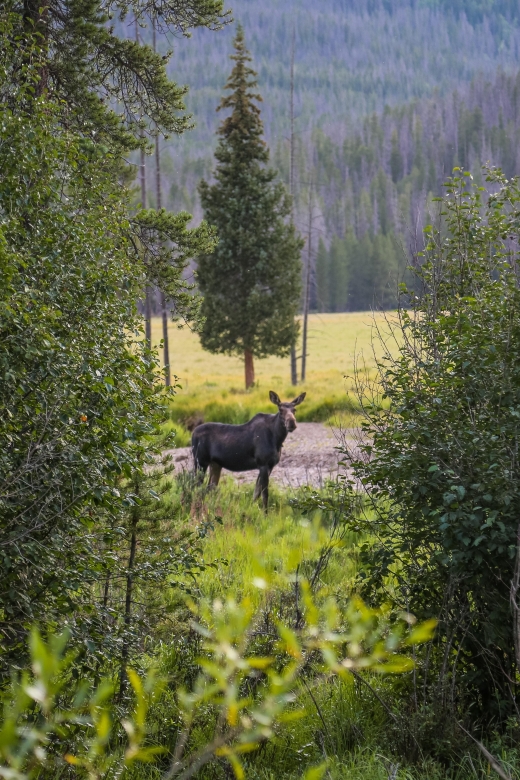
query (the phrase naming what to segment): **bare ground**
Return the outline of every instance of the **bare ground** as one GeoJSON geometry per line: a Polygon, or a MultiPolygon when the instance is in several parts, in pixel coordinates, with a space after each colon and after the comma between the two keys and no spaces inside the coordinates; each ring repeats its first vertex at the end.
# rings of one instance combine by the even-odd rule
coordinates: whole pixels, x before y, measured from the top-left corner
{"type": "MultiPolygon", "coordinates": [[[[335,479],[338,474],[338,461],[342,458],[338,448],[342,440],[346,440],[351,447],[355,443],[350,437],[350,431],[341,430],[319,423],[298,423],[297,429],[287,437],[283,447],[281,460],[272,472],[271,481],[283,487],[295,488],[305,485],[321,488],[326,480],[335,479]]],[[[180,448],[169,451],[173,458],[176,470],[180,471],[193,468],[191,448],[180,448]]],[[[223,469],[222,476],[229,475],[240,483],[254,483],[259,475],[257,470],[238,473],[233,473],[223,469]]]]}

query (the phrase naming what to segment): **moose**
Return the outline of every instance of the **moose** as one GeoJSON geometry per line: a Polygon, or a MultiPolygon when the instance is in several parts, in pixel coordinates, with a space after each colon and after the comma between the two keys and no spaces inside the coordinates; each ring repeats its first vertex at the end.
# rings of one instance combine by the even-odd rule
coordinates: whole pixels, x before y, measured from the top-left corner
{"type": "Polygon", "coordinates": [[[273,468],[280,460],[282,447],[287,435],[296,429],[295,407],[302,403],[306,395],[305,391],[291,402],[282,402],[276,392],[270,391],[269,395],[270,401],[278,407],[278,413],[274,414],[259,413],[246,423],[240,425],[217,423],[204,423],[195,428],[192,435],[192,448],[195,472],[204,476],[209,466],[210,470],[209,487],[217,487],[222,468],[237,472],[258,469],[259,472],[255,488],[253,500],[262,497],[264,509],[267,513],[269,478],[273,468]]]}

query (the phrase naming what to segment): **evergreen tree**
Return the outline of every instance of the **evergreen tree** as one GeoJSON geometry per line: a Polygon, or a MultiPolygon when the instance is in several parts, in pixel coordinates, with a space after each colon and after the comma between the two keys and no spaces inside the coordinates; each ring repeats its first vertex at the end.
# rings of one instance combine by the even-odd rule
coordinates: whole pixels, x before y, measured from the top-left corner
{"type": "Polygon", "coordinates": [[[255,102],[262,99],[256,92],[256,73],[246,64],[252,60],[245,46],[243,31],[239,26],[234,43],[236,53],[230,58],[236,61],[226,87],[231,93],[222,99],[218,109],[231,109],[231,113],[223,122],[218,131],[220,139],[215,155],[218,162],[213,186],[202,180],[199,189],[206,219],[217,227],[221,239],[214,255],[201,255],[198,267],[198,280],[204,297],[202,308],[205,321],[201,334],[201,344],[211,353],[244,354],[246,388],[254,383],[254,359],[274,355],[287,355],[297,335],[296,315],[300,296],[300,251],[303,243],[296,234],[293,225],[285,221],[290,215],[290,199],[281,183],[275,181],[276,171],[265,166],[270,156],[262,138],[263,130],[259,109],[255,102]]]}
{"type": "MultiPolygon", "coordinates": [[[[169,56],[163,57],[149,46],[117,35],[109,22],[115,16],[122,22],[128,15],[142,26],[150,22],[159,32],[187,35],[192,27],[220,28],[224,22],[223,0],[136,0],[130,4],[124,0],[51,0],[43,4],[38,0],[7,0],[2,4],[4,13],[10,13],[14,22],[13,34],[31,49],[36,35],[44,53],[36,91],[61,101],[63,123],[89,136],[98,143],[116,145],[126,150],[140,146],[143,116],[149,120],[152,128],[164,133],[181,133],[191,125],[183,112],[183,100],[188,88],[179,86],[169,79],[165,69],[169,56]]],[[[26,69],[12,67],[11,80],[24,80],[26,69]]]]}

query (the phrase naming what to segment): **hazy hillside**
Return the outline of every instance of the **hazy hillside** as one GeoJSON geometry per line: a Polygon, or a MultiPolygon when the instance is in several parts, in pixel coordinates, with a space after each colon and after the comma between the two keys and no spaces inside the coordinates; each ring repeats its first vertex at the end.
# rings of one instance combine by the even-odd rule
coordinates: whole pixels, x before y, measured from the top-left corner
{"type": "MultiPolygon", "coordinates": [[[[475,77],[476,73],[491,74],[499,64],[506,69],[520,63],[520,27],[514,23],[518,5],[514,0],[497,2],[413,0],[341,0],[265,0],[261,4],[250,0],[230,0],[234,19],[241,22],[259,75],[260,88],[264,97],[263,115],[269,140],[286,132],[288,124],[288,96],[291,41],[294,28],[295,40],[295,97],[300,132],[319,124],[330,136],[344,135],[346,127],[367,113],[429,94],[436,88],[444,92],[475,77]],[[481,5],[489,10],[487,14],[480,13],[481,5]]],[[[212,140],[217,118],[214,114],[230,67],[229,58],[234,25],[216,34],[205,30],[195,33],[191,39],[176,41],[170,68],[172,76],[190,86],[188,105],[198,126],[182,144],[193,148],[212,140]]]]}
{"type": "MultiPolygon", "coordinates": [[[[298,227],[307,230],[308,181],[314,180],[314,247],[321,246],[317,258],[313,255],[313,305],[325,311],[368,307],[374,298],[389,306],[394,302],[395,279],[404,260],[399,248],[420,226],[428,196],[437,192],[455,164],[477,169],[486,161],[502,166],[510,176],[520,171],[520,82],[516,77],[520,66],[520,17],[517,0],[321,0],[319,5],[306,0],[233,0],[233,18],[243,24],[263,95],[262,115],[273,161],[285,181],[288,177],[289,81],[292,36],[295,41],[295,103],[297,142],[296,209],[298,227]]],[[[199,179],[211,177],[216,129],[222,118],[216,111],[230,67],[235,23],[218,33],[198,31],[189,39],[159,42],[162,49],[172,46],[174,53],[169,67],[172,77],[191,88],[186,102],[197,126],[182,138],[169,139],[162,154],[164,189],[170,208],[188,208],[197,220],[202,216],[196,190],[199,179]]]]}

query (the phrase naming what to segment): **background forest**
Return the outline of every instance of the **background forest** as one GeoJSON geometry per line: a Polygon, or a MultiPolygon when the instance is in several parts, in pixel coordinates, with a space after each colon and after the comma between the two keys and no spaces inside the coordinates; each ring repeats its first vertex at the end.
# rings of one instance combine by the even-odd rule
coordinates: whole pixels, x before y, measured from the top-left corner
{"type": "MultiPolygon", "coordinates": [[[[465,166],[478,178],[481,164],[489,162],[502,168],[508,177],[517,172],[519,163],[520,33],[518,4],[508,0],[446,2],[442,1],[326,0],[320,3],[271,1],[260,4],[239,0],[233,4],[233,17],[243,24],[263,98],[262,117],[272,160],[285,184],[289,180],[290,90],[290,61],[294,33],[295,181],[296,222],[303,236],[309,233],[309,188],[313,181],[312,229],[313,261],[312,308],[319,311],[345,311],[395,305],[397,282],[403,277],[407,250],[419,248],[422,227],[429,222],[429,204],[455,166],[465,166]]],[[[211,177],[219,116],[216,112],[228,70],[233,26],[215,36],[203,29],[194,31],[191,40],[160,39],[160,50],[174,49],[169,71],[191,88],[186,100],[195,122],[194,131],[165,143],[162,165],[167,207],[185,208],[199,220],[202,214],[197,193],[198,181],[211,177]]],[[[150,204],[154,202],[150,165],[150,204]]]]}

